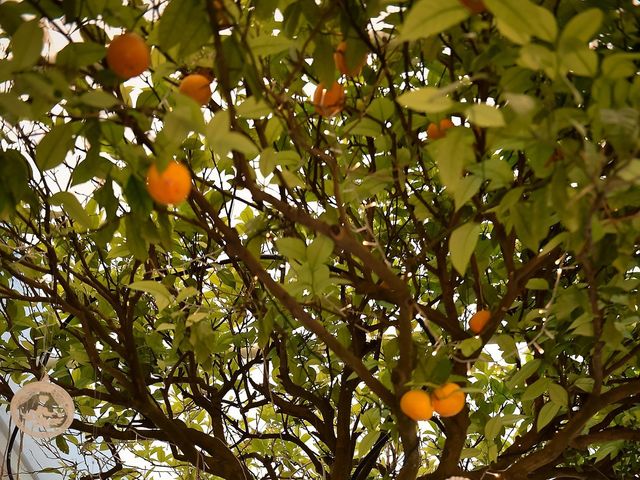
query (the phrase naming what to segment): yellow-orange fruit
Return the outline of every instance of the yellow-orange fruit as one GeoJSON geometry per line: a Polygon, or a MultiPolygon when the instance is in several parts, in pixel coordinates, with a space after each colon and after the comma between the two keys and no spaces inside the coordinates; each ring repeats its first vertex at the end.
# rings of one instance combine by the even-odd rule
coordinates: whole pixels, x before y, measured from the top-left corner
{"type": "Polygon", "coordinates": [[[486,310],[480,310],[474,314],[471,318],[469,322],[470,329],[475,333],[478,334],[482,332],[486,325],[489,321],[491,317],[490,311],[486,310]]]}
{"type": "Polygon", "coordinates": [[[366,52],[353,68],[349,68],[346,57],[346,52],[348,45],[346,41],[341,41],[337,47],[334,53],[334,59],[336,67],[342,74],[353,77],[359,75],[366,62],[367,55],[366,52]]]}
{"type": "Polygon", "coordinates": [[[486,7],[483,0],[459,0],[460,3],[473,13],[478,14],[486,11],[486,7]]]}
{"type": "Polygon", "coordinates": [[[126,33],[115,37],[111,42],[107,50],[106,60],[109,67],[118,77],[125,80],[139,75],[149,68],[150,62],[150,53],[149,48],[143,39],[138,35],[134,33],[126,33]]]}
{"type": "Polygon", "coordinates": [[[191,176],[189,170],[182,164],[176,161],[171,161],[161,173],[154,164],[149,168],[147,176],[147,189],[150,195],[157,203],[166,205],[183,203],[187,198],[191,188],[191,176]]]}
{"type": "Polygon", "coordinates": [[[450,417],[456,415],[464,408],[465,400],[465,393],[461,390],[460,386],[454,383],[446,383],[432,392],[431,399],[434,411],[438,413],[442,417],[450,417]]]}
{"type": "Polygon", "coordinates": [[[210,79],[203,75],[199,74],[190,74],[183,78],[179,87],[179,91],[183,94],[190,97],[200,105],[204,105],[208,103],[211,97],[210,79]]]}
{"type": "Polygon", "coordinates": [[[322,116],[329,117],[335,115],[341,111],[344,105],[345,94],[343,88],[338,82],[334,82],[330,89],[325,88],[323,83],[318,84],[314,94],[313,101],[314,106],[317,113],[322,116]]]}
{"type": "Polygon", "coordinates": [[[415,421],[428,420],[433,416],[433,408],[429,394],[422,390],[409,390],[401,398],[400,403],[400,407],[403,413],[415,421]]]}
{"type": "Polygon", "coordinates": [[[454,127],[453,122],[449,119],[442,119],[438,124],[434,123],[430,123],[427,129],[427,135],[430,140],[436,140],[444,137],[448,129],[454,127]]]}

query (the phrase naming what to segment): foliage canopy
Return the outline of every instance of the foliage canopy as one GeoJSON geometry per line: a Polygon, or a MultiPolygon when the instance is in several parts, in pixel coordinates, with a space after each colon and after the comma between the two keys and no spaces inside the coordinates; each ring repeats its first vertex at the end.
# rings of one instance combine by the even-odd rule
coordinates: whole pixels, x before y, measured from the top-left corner
{"type": "Polygon", "coordinates": [[[139,479],[144,474],[122,462],[121,449],[130,449],[152,464],[173,466],[176,478],[193,478],[195,468],[206,478],[240,479],[437,480],[453,477],[516,479],[587,478],[597,472],[610,478],[632,478],[640,469],[639,286],[640,178],[640,77],[638,73],[640,8],[631,0],[484,0],[487,10],[476,15],[456,0],[162,0],[36,0],[2,3],[0,202],[0,395],[8,401],[17,386],[47,373],[73,396],[78,411],[69,433],[55,439],[62,452],[70,441],[110,456],[104,476],[139,479]],[[462,413],[417,424],[400,412],[399,397],[410,388],[435,388],[447,382],[458,382],[468,394],[462,413]],[[149,71],[123,83],[105,64],[108,40],[125,31],[137,32],[152,48],[149,71]],[[144,181],[151,164],[162,170],[174,159],[188,166],[194,181],[188,201],[169,208],[152,202],[144,181]],[[338,78],[345,92],[345,105],[338,115],[319,117],[310,98],[318,82],[329,86],[338,78]],[[213,96],[203,108],[177,91],[181,79],[195,72],[213,78],[213,96]],[[477,337],[468,330],[468,319],[480,308],[491,311],[490,321],[477,337]],[[345,38],[344,62],[357,76],[339,76],[333,51],[345,38]],[[437,139],[426,136],[428,125],[451,117],[455,125],[437,139]]]}

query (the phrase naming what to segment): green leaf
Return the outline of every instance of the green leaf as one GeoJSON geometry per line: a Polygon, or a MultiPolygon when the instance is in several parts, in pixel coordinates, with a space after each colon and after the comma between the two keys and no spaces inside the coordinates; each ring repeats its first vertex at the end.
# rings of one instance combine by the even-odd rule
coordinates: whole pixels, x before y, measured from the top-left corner
{"type": "Polygon", "coordinates": [[[461,275],[464,275],[473,252],[478,241],[478,238],[482,228],[480,224],[469,222],[456,229],[451,235],[449,243],[449,247],[451,255],[451,260],[454,267],[461,275]]]}
{"type": "Polygon", "coordinates": [[[485,436],[487,442],[492,443],[494,439],[498,436],[503,427],[499,417],[492,417],[487,421],[484,430],[485,436]]]}
{"type": "Polygon", "coordinates": [[[585,392],[590,393],[593,389],[594,384],[594,380],[593,378],[585,377],[581,377],[583,378],[579,378],[574,381],[574,386],[585,392]]]}
{"type": "Polygon", "coordinates": [[[292,47],[294,44],[291,40],[281,35],[273,36],[275,35],[261,35],[256,37],[250,37],[248,40],[250,47],[254,55],[261,57],[277,54],[292,47]]]}
{"type": "Polygon", "coordinates": [[[41,170],[48,170],[61,164],[65,160],[67,153],[74,147],[74,141],[75,125],[70,123],[53,126],[36,147],[36,163],[41,170]]]}
{"type": "Polygon", "coordinates": [[[211,28],[204,1],[196,0],[172,0],[167,6],[160,18],[156,38],[158,43],[163,50],[167,51],[176,46],[178,47],[178,58],[182,58],[199,49],[208,42],[211,36],[211,28]]]}
{"type": "Polygon", "coordinates": [[[518,386],[525,381],[532,375],[537,372],[542,362],[538,358],[530,361],[525,364],[518,370],[514,374],[511,379],[506,382],[507,387],[511,390],[518,386]]]}
{"type": "Polygon", "coordinates": [[[620,79],[629,77],[636,74],[637,69],[633,61],[640,59],[640,53],[615,53],[605,57],[601,66],[603,75],[610,79],[620,79]]]}
{"type": "Polygon", "coordinates": [[[571,72],[576,75],[590,77],[597,75],[598,65],[598,57],[597,53],[586,46],[582,46],[563,53],[559,57],[562,68],[571,72]]]}
{"type": "Polygon", "coordinates": [[[595,8],[591,8],[581,12],[569,20],[561,34],[558,42],[560,49],[570,46],[575,42],[584,43],[588,42],[599,30],[604,16],[601,10],[595,8]]]}
{"type": "Polygon", "coordinates": [[[106,50],[104,45],[91,42],[79,42],[77,43],[71,43],[65,46],[56,56],[56,64],[69,69],[78,69],[83,68],[98,62],[105,56],[106,50]]]}
{"type": "Polygon", "coordinates": [[[166,287],[162,283],[150,280],[140,280],[127,285],[129,289],[143,292],[151,294],[154,298],[159,311],[161,311],[169,305],[173,299],[173,297],[166,287]]]}
{"type": "Polygon", "coordinates": [[[532,290],[549,290],[549,285],[546,279],[540,278],[532,278],[527,281],[525,288],[532,290]]]}
{"type": "Polygon", "coordinates": [[[126,240],[126,246],[131,254],[137,259],[144,262],[148,256],[149,245],[143,236],[140,227],[139,221],[132,215],[127,215],[125,218],[126,240]]]}
{"type": "Polygon", "coordinates": [[[236,113],[239,117],[244,118],[248,118],[255,119],[264,117],[272,113],[271,108],[267,103],[253,96],[248,98],[241,104],[236,108],[236,113]]]}
{"type": "Polygon", "coordinates": [[[320,82],[321,82],[325,85],[331,85],[336,78],[336,73],[337,73],[333,56],[334,52],[334,48],[326,37],[322,35],[316,36],[316,43],[313,55],[313,67],[320,82]]]}
{"type": "Polygon", "coordinates": [[[503,114],[499,109],[485,104],[474,104],[465,110],[465,114],[470,122],[480,127],[501,127],[505,125],[503,114]]]}
{"type": "Polygon", "coordinates": [[[385,97],[375,97],[371,102],[367,108],[365,113],[372,118],[381,122],[384,122],[390,119],[395,113],[395,106],[393,102],[389,98],[385,97]]]}
{"type": "Polygon", "coordinates": [[[59,192],[51,196],[50,201],[51,205],[62,205],[65,211],[70,217],[73,220],[87,229],[94,227],[93,222],[75,195],[69,192],[59,192]]]}
{"type": "Polygon", "coordinates": [[[540,70],[545,72],[550,78],[554,79],[557,75],[558,59],[556,54],[546,47],[536,44],[527,44],[521,49],[518,61],[519,65],[532,70],[540,70]]]}
{"type": "Polygon", "coordinates": [[[514,179],[514,174],[508,162],[497,156],[494,156],[478,164],[471,164],[467,169],[483,180],[490,180],[489,190],[494,190],[511,185],[514,179]]]}
{"type": "Polygon", "coordinates": [[[402,94],[397,98],[397,102],[404,107],[421,112],[430,113],[439,113],[444,112],[450,109],[454,106],[454,102],[447,96],[449,92],[433,87],[425,87],[402,94]]]}
{"type": "Polygon", "coordinates": [[[207,125],[205,129],[206,139],[209,146],[217,153],[224,156],[232,150],[240,152],[252,157],[258,154],[258,150],[254,143],[245,135],[238,132],[231,131],[228,112],[223,111],[216,114],[212,120],[207,125]]]}
{"type": "Polygon", "coordinates": [[[468,175],[458,182],[455,188],[454,197],[455,209],[458,210],[470,199],[478,192],[482,184],[482,178],[472,175],[468,175]]]}
{"type": "Polygon", "coordinates": [[[551,383],[550,379],[544,377],[539,379],[532,384],[527,387],[524,392],[521,398],[522,401],[529,401],[534,399],[544,394],[551,383]]]}
{"type": "Polygon", "coordinates": [[[55,438],[56,447],[62,452],[66,454],[69,454],[69,446],[66,440],[63,435],[57,435],[55,438]]]}
{"type": "Polygon", "coordinates": [[[357,447],[358,455],[363,458],[369,453],[381,434],[380,430],[369,430],[363,438],[358,441],[357,447]]]}
{"type": "Polygon", "coordinates": [[[119,100],[111,94],[108,93],[102,90],[94,90],[84,94],[80,96],[80,101],[85,104],[93,107],[102,108],[109,108],[119,103],[119,100]]]}
{"type": "Polygon", "coordinates": [[[475,352],[482,346],[482,339],[476,336],[469,338],[462,341],[458,344],[458,348],[465,357],[469,357],[475,352]]]}
{"type": "Polygon", "coordinates": [[[537,431],[541,430],[553,420],[560,409],[560,405],[558,405],[552,402],[547,402],[541,409],[538,416],[536,425],[537,431]]]}
{"type": "Polygon", "coordinates": [[[44,35],[39,23],[38,18],[24,23],[17,29],[11,41],[11,50],[13,54],[12,67],[14,71],[19,71],[27,69],[36,64],[40,58],[41,53],[43,46],[43,41],[44,35]]]}
{"type": "Polygon", "coordinates": [[[411,41],[438,34],[463,21],[469,16],[470,12],[457,0],[420,0],[412,7],[400,29],[399,41],[411,41]]]}
{"type": "Polygon", "coordinates": [[[312,269],[314,269],[318,265],[326,263],[334,249],[334,242],[329,238],[319,234],[310,245],[306,249],[306,257],[312,269]]]}
{"type": "Polygon", "coordinates": [[[561,407],[568,408],[568,394],[566,390],[561,386],[555,383],[551,383],[548,388],[551,401],[561,407]]]}
{"type": "Polygon", "coordinates": [[[301,263],[306,260],[307,248],[304,242],[298,238],[288,237],[275,240],[278,251],[284,256],[290,259],[295,260],[301,263]]]}
{"type": "Polygon", "coordinates": [[[428,150],[435,160],[438,167],[438,173],[441,180],[444,185],[449,190],[449,194],[454,194],[457,190],[466,166],[472,164],[475,158],[475,154],[473,146],[475,140],[473,134],[470,129],[462,128],[455,128],[447,131],[446,136],[436,142],[432,142],[428,147],[428,150]]]}
{"type": "Polygon", "coordinates": [[[515,31],[530,35],[549,42],[553,42],[556,38],[557,34],[557,24],[554,16],[552,12],[545,8],[537,5],[529,0],[519,0],[515,2],[512,0],[485,0],[486,6],[501,23],[497,23],[499,28],[503,25],[507,26],[511,31],[515,31]]]}

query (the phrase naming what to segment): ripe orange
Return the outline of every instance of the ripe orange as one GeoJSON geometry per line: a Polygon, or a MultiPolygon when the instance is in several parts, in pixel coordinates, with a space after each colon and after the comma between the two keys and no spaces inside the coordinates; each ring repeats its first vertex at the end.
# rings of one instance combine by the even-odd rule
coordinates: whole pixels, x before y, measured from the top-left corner
{"type": "Polygon", "coordinates": [[[166,205],[171,204],[178,204],[186,200],[189,194],[191,187],[191,176],[189,170],[182,164],[176,161],[171,161],[163,172],[159,172],[155,164],[152,164],[147,175],[147,189],[150,195],[157,203],[166,205]]]}
{"type": "Polygon", "coordinates": [[[470,329],[477,334],[481,333],[484,328],[491,318],[491,312],[487,310],[480,310],[474,314],[471,318],[469,322],[470,329]]]}
{"type": "Polygon", "coordinates": [[[465,393],[461,390],[460,386],[454,383],[446,383],[432,392],[431,397],[433,408],[441,417],[450,417],[456,415],[463,409],[465,402],[465,393]]]}
{"type": "Polygon", "coordinates": [[[429,394],[422,390],[409,390],[401,398],[400,403],[400,407],[403,413],[415,421],[428,420],[433,416],[433,408],[429,394]]]}
{"type": "Polygon", "coordinates": [[[345,75],[354,77],[359,75],[366,62],[367,55],[366,52],[353,68],[349,68],[349,65],[347,64],[346,51],[348,45],[346,41],[341,41],[337,47],[334,53],[334,59],[336,67],[341,73],[345,75]]]}
{"type": "Polygon", "coordinates": [[[342,109],[344,104],[345,94],[341,86],[338,82],[334,82],[330,89],[327,90],[322,83],[318,84],[314,94],[313,101],[314,106],[317,113],[322,116],[329,117],[339,113],[342,109]]]}
{"type": "Polygon", "coordinates": [[[125,80],[139,75],[149,67],[150,63],[150,53],[149,48],[143,39],[135,33],[125,33],[114,37],[107,50],[106,60],[109,67],[117,76],[125,80]]]}
{"type": "Polygon", "coordinates": [[[201,105],[204,105],[208,103],[211,97],[210,79],[203,75],[199,74],[190,74],[183,78],[180,84],[179,91],[183,94],[188,96],[201,105]]]}
{"type": "Polygon", "coordinates": [[[461,4],[462,4],[469,10],[474,14],[478,14],[486,11],[486,7],[483,0],[459,0],[461,4]]]}
{"type": "Polygon", "coordinates": [[[449,128],[453,128],[454,126],[453,122],[449,119],[443,119],[438,123],[440,124],[430,123],[427,129],[427,135],[430,140],[435,140],[445,137],[446,132],[449,128]]]}

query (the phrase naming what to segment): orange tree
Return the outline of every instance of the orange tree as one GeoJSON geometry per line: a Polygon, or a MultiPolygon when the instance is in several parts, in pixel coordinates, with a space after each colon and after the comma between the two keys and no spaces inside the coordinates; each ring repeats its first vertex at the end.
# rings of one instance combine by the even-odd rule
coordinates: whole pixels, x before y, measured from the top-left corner
{"type": "MultiPolygon", "coordinates": [[[[638,63],[640,8],[630,0],[414,0],[224,0],[34,0],[1,2],[0,114],[2,118],[0,165],[0,395],[7,402],[19,386],[46,373],[73,396],[77,412],[70,430],[54,441],[62,457],[70,442],[107,457],[102,472],[70,469],[77,478],[141,478],[146,470],[171,467],[175,478],[257,479],[445,479],[455,475],[471,479],[630,478],[640,470],[639,298],[640,164],[638,157],[640,90],[638,63]],[[399,400],[410,389],[431,391],[448,382],[462,386],[467,398],[461,413],[417,423],[402,413],[399,400]],[[125,81],[110,69],[105,55],[111,38],[133,32],[149,47],[149,69],[125,81]],[[320,116],[313,105],[314,86],[338,80],[346,95],[330,116],[320,116]],[[180,80],[193,73],[211,80],[211,98],[193,99],[179,92],[180,80]],[[145,180],[153,164],[155,177],[175,186],[154,203],[145,180]],[[468,329],[469,318],[481,309],[491,312],[477,336],[468,329]],[[340,76],[333,55],[343,40],[350,46],[337,53],[355,76],[340,76]],[[446,128],[430,139],[427,128],[446,119],[446,128]],[[144,466],[128,463],[125,450],[142,457],[144,466]],[[177,162],[189,171],[170,179],[177,162]]],[[[146,49],[139,44],[124,63],[147,62],[146,49]]]]}

